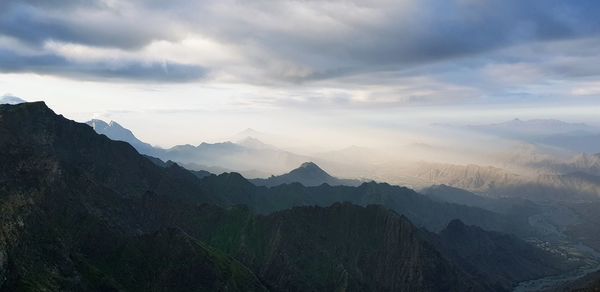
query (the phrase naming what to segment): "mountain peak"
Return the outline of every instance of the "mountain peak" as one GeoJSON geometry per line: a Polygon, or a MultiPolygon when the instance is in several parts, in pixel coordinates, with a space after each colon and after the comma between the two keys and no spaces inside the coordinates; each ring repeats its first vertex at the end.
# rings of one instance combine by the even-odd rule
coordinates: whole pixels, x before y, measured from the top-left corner
{"type": "Polygon", "coordinates": [[[316,181],[328,182],[330,179],[334,178],[316,164],[312,162],[304,162],[297,168],[289,172],[288,175],[299,178],[298,182],[299,181],[303,181],[303,179],[308,179],[316,181]]]}
{"type": "Polygon", "coordinates": [[[85,123],[92,127],[98,134],[102,134],[113,140],[122,141],[129,143],[141,153],[155,155],[154,148],[149,144],[145,143],[140,140],[134,135],[132,131],[124,127],[118,123],[114,121],[106,122],[102,120],[98,119],[93,119],[85,123]]]}
{"type": "Polygon", "coordinates": [[[332,178],[329,174],[313,162],[304,162],[297,168],[291,171],[290,174],[297,174],[315,179],[317,178],[321,178],[325,179],[332,178]]]}
{"type": "Polygon", "coordinates": [[[16,104],[0,104],[0,108],[7,110],[12,110],[20,112],[33,112],[37,115],[41,116],[46,114],[50,114],[54,115],[54,112],[42,101],[38,101],[34,102],[28,102],[16,104]]]}
{"type": "Polygon", "coordinates": [[[347,179],[339,179],[329,174],[312,161],[302,163],[302,164],[288,173],[277,176],[273,176],[267,179],[256,179],[252,180],[253,183],[258,185],[273,186],[284,184],[296,183],[300,183],[305,186],[318,186],[323,184],[336,185],[347,185],[356,186],[360,185],[360,181],[347,179]]]}
{"type": "Polygon", "coordinates": [[[313,162],[305,162],[301,164],[299,168],[311,169],[315,169],[322,170],[318,165],[313,162]]]}
{"type": "Polygon", "coordinates": [[[99,119],[93,119],[85,123],[87,124],[93,128],[94,130],[99,131],[107,128],[111,126],[110,125],[104,121],[99,119]]]}
{"type": "Polygon", "coordinates": [[[112,120],[111,120],[108,125],[111,127],[115,127],[122,128],[124,129],[125,128],[118,123],[112,120]]]}

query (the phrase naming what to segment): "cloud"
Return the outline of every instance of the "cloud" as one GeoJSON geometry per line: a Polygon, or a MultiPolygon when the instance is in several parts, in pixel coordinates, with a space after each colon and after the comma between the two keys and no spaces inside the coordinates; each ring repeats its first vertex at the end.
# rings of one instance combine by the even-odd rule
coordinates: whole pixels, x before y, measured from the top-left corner
{"type": "Polygon", "coordinates": [[[20,98],[9,94],[5,94],[5,95],[0,96],[0,104],[11,104],[11,105],[23,103],[28,102],[20,98]]]}
{"type": "Polygon", "coordinates": [[[198,80],[205,76],[207,72],[204,68],[194,65],[189,65],[173,63],[160,63],[124,62],[75,62],[58,55],[49,54],[33,55],[20,55],[10,51],[4,50],[0,50],[0,72],[11,73],[31,73],[46,74],[64,76],[76,79],[87,79],[100,80],[104,79],[119,80],[166,82],[183,82],[187,81],[198,80]]]}
{"type": "Polygon", "coordinates": [[[84,1],[53,1],[57,6],[46,5],[36,6],[24,2],[10,1],[0,14],[0,34],[13,37],[23,42],[36,46],[41,46],[47,41],[60,41],[104,47],[114,47],[130,49],[140,48],[157,39],[175,39],[177,34],[170,23],[153,23],[138,10],[132,7],[121,10],[113,9],[106,6],[94,5],[83,6],[73,5],[84,1]]]}
{"type": "Polygon", "coordinates": [[[6,0],[0,2],[0,72],[29,72],[81,79],[177,82],[193,82],[206,76],[209,67],[212,82],[246,84],[289,90],[285,95],[291,98],[283,105],[304,104],[391,104],[458,103],[493,96],[531,96],[544,90],[531,89],[552,79],[571,80],[599,75],[600,21],[600,3],[594,0],[569,1],[553,0],[447,0],[378,0],[374,1],[348,0],[279,1],[193,0],[89,0],[6,0]],[[304,92],[310,96],[296,98],[297,92],[304,92]],[[318,86],[325,86],[328,94],[322,94],[318,86]]]}
{"type": "Polygon", "coordinates": [[[295,82],[327,78],[358,72],[384,70],[401,70],[409,67],[471,56],[522,43],[575,38],[597,34],[600,23],[594,12],[598,12],[600,5],[590,1],[579,2],[575,5],[564,1],[442,1],[378,1],[371,3],[360,1],[280,1],[236,2],[226,1],[204,8],[205,15],[198,22],[205,33],[224,42],[236,42],[245,47],[249,61],[256,65],[260,64],[269,71],[267,77],[295,82]]]}

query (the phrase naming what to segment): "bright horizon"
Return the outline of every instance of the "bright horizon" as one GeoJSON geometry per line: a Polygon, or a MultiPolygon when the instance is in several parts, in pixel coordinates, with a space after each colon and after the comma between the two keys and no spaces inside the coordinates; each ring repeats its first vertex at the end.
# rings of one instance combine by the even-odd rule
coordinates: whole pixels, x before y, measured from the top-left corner
{"type": "Polygon", "coordinates": [[[558,1],[448,1],[441,7],[434,1],[329,1],[297,2],[179,1],[172,3],[113,1],[53,1],[52,5],[37,1],[6,1],[0,4],[0,94],[14,95],[29,101],[42,100],[59,113],[81,122],[94,118],[116,121],[130,129],[142,140],[161,147],[223,141],[246,128],[276,134],[302,137],[306,144],[332,149],[354,145],[365,146],[381,145],[392,135],[398,144],[423,142],[423,128],[436,123],[465,124],[495,123],[513,119],[556,119],[600,125],[595,113],[600,112],[600,20],[596,17],[600,7],[594,0],[575,3],[558,1]]]}

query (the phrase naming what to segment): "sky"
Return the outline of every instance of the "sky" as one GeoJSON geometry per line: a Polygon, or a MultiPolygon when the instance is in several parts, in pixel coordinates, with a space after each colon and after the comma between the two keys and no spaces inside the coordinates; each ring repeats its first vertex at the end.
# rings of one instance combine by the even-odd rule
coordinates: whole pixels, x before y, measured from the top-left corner
{"type": "Polygon", "coordinates": [[[361,144],[370,137],[384,139],[392,133],[402,132],[418,140],[419,126],[435,123],[478,123],[516,118],[558,118],[599,124],[600,97],[600,2],[593,0],[564,1],[552,0],[450,0],[300,1],[92,0],[1,0],[0,5],[0,94],[17,96],[29,101],[43,100],[56,111],[78,121],[98,118],[117,121],[131,129],[145,141],[162,146],[221,141],[246,128],[254,128],[266,132],[296,134],[316,143],[326,141],[336,147],[346,144],[361,144]]]}

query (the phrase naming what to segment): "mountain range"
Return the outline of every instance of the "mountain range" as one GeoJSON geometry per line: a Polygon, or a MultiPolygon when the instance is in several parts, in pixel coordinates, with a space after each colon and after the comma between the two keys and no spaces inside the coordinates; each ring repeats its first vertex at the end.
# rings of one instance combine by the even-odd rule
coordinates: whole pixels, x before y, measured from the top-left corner
{"type": "MultiPolygon", "coordinates": [[[[599,158],[594,154],[581,154],[568,161],[551,160],[546,158],[533,160],[522,166],[539,170],[539,173],[517,173],[498,167],[470,164],[464,165],[419,161],[375,163],[382,158],[376,158],[376,151],[367,148],[353,147],[337,152],[329,152],[330,160],[305,156],[282,150],[249,136],[245,136],[239,142],[205,143],[198,145],[180,145],[167,149],[155,147],[141,141],[129,130],[114,122],[107,123],[97,120],[87,122],[98,132],[114,140],[126,141],[136,148],[138,152],[159,158],[165,161],[171,160],[191,170],[219,173],[237,171],[247,177],[256,178],[251,181],[258,185],[273,186],[285,183],[299,182],[308,186],[314,186],[324,183],[332,185],[359,185],[361,181],[376,180],[411,186],[415,188],[425,188],[439,183],[494,197],[519,197],[539,201],[595,200],[600,197],[599,158]],[[315,160],[333,170],[345,173],[355,177],[364,177],[368,172],[368,178],[359,180],[336,178],[319,169],[321,167],[295,168],[302,163],[315,160]],[[360,160],[364,156],[374,157],[370,165],[367,160],[360,160]],[[282,173],[279,175],[269,175],[269,173],[282,173]],[[358,157],[356,162],[350,157],[358,157]],[[348,163],[354,163],[351,167],[348,163]]],[[[549,135],[570,131],[591,132],[594,128],[584,124],[576,124],[553,120],[537,120],[527,121],[516,120],[488,126],[473,126],[475,129],[492,133],[512,133],[516,131],[521,135],[543,132],[549,135]],[[555,129],[541,131],[549,125],[553,125],[555,129]]],[[[249,129],[241,134],[260,133],[249,129]]],[[[522,162],[527,160],[519,156],[518,160],[522,162]]],[[[528,147],[527,152],[533,151],[528,147]]]]}
{"type": "MultiPolygon", "coordinates": [[[[91,120],[86,123],[93,127],[97,132],[115,140],[128,142],[141,153],[159,158],[165,161],[170,160],[175,161],[193,170],[205,170],[213,172],[221,172],[234,170],[249,175],[265,176],[271,173],[282,173],[311,159],[308,157],[285,151],[264,143],[254,137],[245,136],[236,143],[230,141],[218,143],[202,143],[198,145],[179,145],[166,149],[155,147],[141,141],[129,130],[112,121],[108,123],[98,120],[91,120]]],[[[249,129],[246,133],[254,133],[255,131],[249,129]]]]}
{"type": "Polygon", "coordinates": [[[507,219],[498,214],[477,208],[437,202],[406,188],[374,183],[364,183],[358,187],[321,185],[309,188],[297,183],[268,188],[256,186],[234,173],[199,177],[174,163],[160,164],[138,153],[131,145],[99,135],[91,128],[56,115],[43,102],[0,106],[0,242],[0,290],[72,291],[91,290],[114,291],[126,290],[141,291],[457,291],[507,291],[517,282],[557,273],[568,267],[563,260],[526,243],[515,236],[503,235],[464,225],[463,220],[486,228],[507,219]],[[470,248],[456,248],[455,242],[480,243],[470,248]],[[507,271],[496,275],[494,268],[507,271]],[[412,220],[421,221],[417,227],[412,220]]]}

